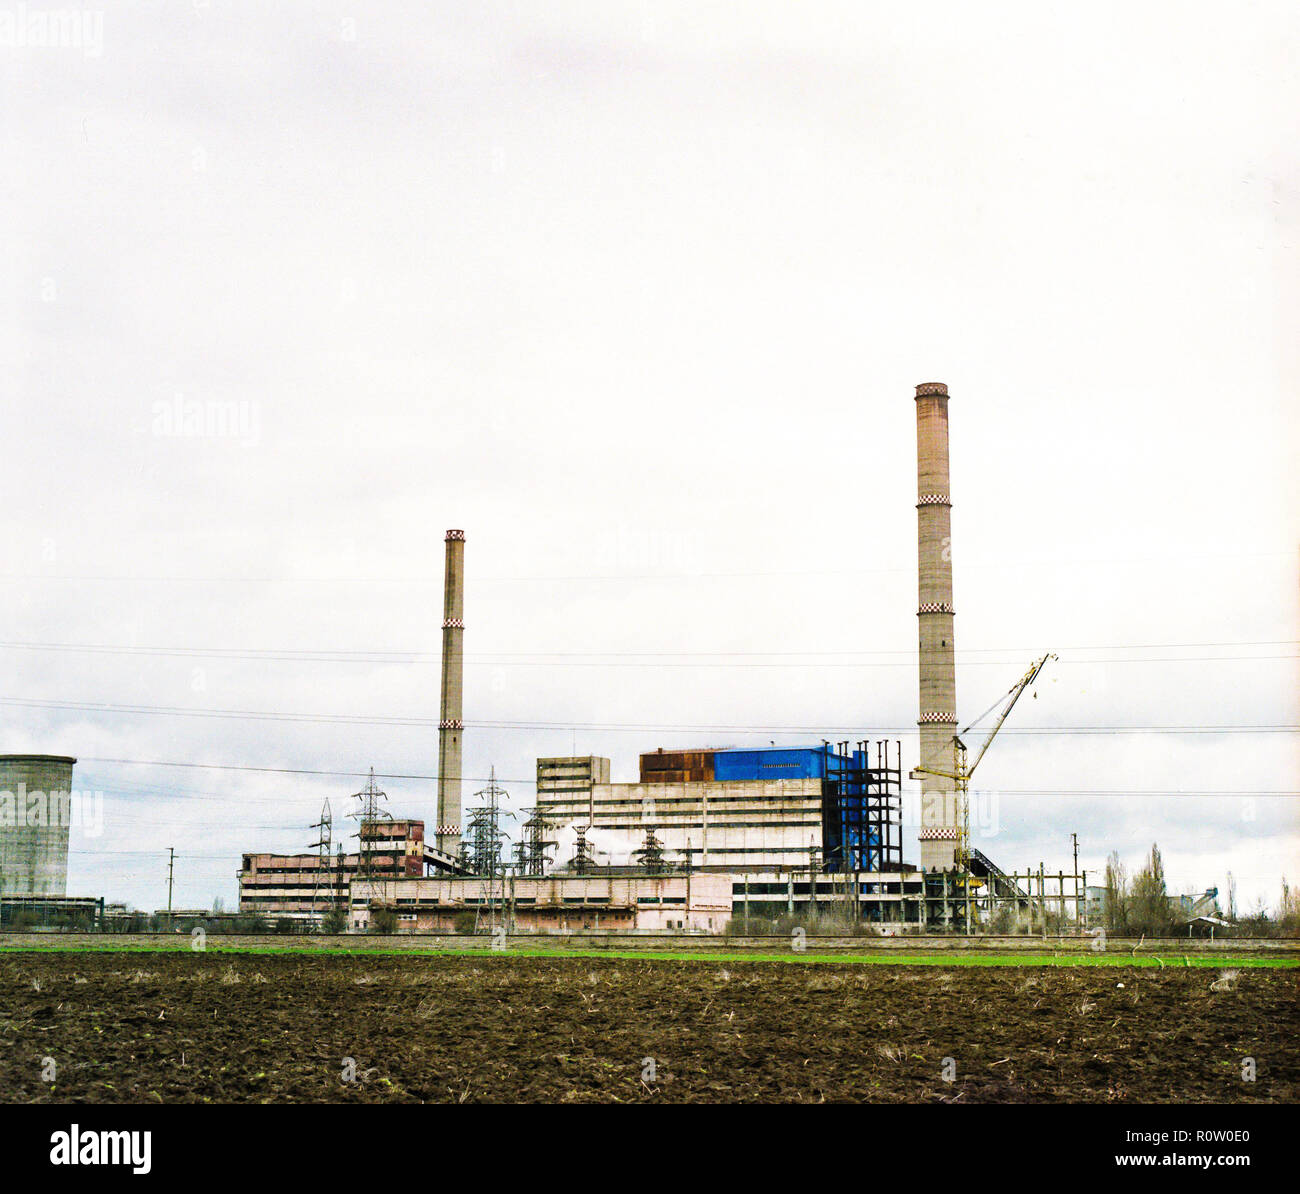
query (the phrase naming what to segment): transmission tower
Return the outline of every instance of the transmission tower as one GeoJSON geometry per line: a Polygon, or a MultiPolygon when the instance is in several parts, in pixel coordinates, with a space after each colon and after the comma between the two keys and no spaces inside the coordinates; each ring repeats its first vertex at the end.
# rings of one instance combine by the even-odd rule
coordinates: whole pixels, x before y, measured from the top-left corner
{"type": "Polygon", "coordinates": [[[642,867],[649,874],[663,873],[666,869],[663,844],[657,837],[652,826],[646,826],[645,840],[643,845],[632,854],[639,860],[642,867]]]}
{"type": "Polygon", "coordinates": [[[488,787],[475,793],[475,798],[484,802],[469,811],[466,829],[468,841],[467,862],[471,872],[487,879],[486,905],[480,904],[476,913],[476,930],[483,911],[487,911],[490,927],[496,928],[498,903],[504,903],[505,893],[502,843],[507,836],[501,828],[501,818],[506,817],[514,819],[514,814],[502,807],[501,802],[506,793],[495,781],[495,767],[491,769],[488,787]],[[500,902],[497,897],[497,880],[501,880],[500,902]]]}
{"type": "Polygon", "coordinates": [[[332,814],[328,797],[323,804],[320,820],[310,827],[320,830],[318,840],[312,843],[318,850],[318,862],[315,874],[311,905],[312,917],[316,917],[322,892],[324,893],[326,907],[332,905],[334,898],[331,870],[332,862],[332,814]]]}
{"type": "Polygon", "coordinates": [[[381,822],[392,820],[391,815],[381,803],[387,800],[386,793],[377,787],[372,766],[365,788],[351,797],[359,802],[356,810],[348,816],[358,820],[359,856],[356,878],[362,882],[367,901],[374,899],[378,869],[375,864],[375,848],[378,838],[378,827],[381,822]]]}
{"type": "Polygon", "coordinates": [[[474,794],[483,804],[469,810],[467,833],[469,844],[468,859],[473,874],[495,876],[503,873],[502,844],[507,836],[501,828],[501,818],[506,817],[514,819],[514,814],[502,807],[501,800],[507,793],[495,782],[495,770],[493,766],[490,776],[489,786],[474,794]]]}
{"type": "Polygon", "coordinates": [[[575,874],[585,875],[594,867],[595,861],[591,845],[585,836],[590,826],[580,825],[575,827],[576,836],[573,856],[568,866],[575,874]]]}
{"type": "Polygon", "coordinates": [[[524,810],[528,817],[522,824],[523,835],[515,850],[520,874],[528,876],[543,876],[550,861],[549,851],[557,845],[556,841],[546,839],[547,832],[552,828],[538,806],[524,810]]]}

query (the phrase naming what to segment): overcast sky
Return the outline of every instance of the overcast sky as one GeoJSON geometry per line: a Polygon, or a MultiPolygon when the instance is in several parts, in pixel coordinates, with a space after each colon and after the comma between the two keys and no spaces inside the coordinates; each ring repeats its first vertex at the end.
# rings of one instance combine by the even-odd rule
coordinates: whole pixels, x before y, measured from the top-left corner
{"type": "Polygon", "coordinates": [[[326,796],[339,822],[372,765],[396,814],[434,818],[443,533],[467,531],[466,804],[495,766],[516,808],[531,803],[538,754],[609,755],[615,779],[635,779],[641,749],[890,736],[917,762],[915,383],[949,383],[959,718],[973,719],[1047,649],[1059,653],[981,765],[974,787],[996,795],[996,833],[975,842],[1005,868],[1069,869],[1071,831],[1091,871],[1115,848],[1133,864],[1157,840],[1176,890],[1237,883],[1243,908],[1300,878],[1297,542],[1298,27],[1295,5],[720,3],[195,3],[104,4],[65,45],[40,44],[37,3],[0,18],[3,405],[0,409],[0,749],[77,755],[76,786],[104,792],[104,834],[73,834],[70,891],[164,906],[167,846],[177,847],[176,906],[235,904],[242,851],[303,849],[326,796]]]}

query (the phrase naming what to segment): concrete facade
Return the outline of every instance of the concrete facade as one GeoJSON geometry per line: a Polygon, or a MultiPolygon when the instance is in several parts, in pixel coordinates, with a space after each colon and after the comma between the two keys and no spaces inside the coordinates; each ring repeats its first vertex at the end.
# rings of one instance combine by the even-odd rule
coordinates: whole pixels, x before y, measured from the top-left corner
{"type": "Polygon", "coordinates": [[[588,805],[571,806],[580,815],[561,820],[557,805],[555,825],[590,824],[593,844],[625,861],[643,844],[647,828],[653,828],[669,861],[679,862],[688,858],[693,869],[736,870],[807,867],[815,853],[823,851],[823,787],[820,779],[721,782],[592,784],[588,805]]]}
{"type": "Polygon", "coordinates": [[[462,792],[464,617],[464,531],[455,529],[446,531],[444,603],[443,610],[438,782],[438,823],[435,830],[437,849],[453,858],[458,853],[461,839],[462,792]]]}
{"type": "Polygon", "coordinates": [[[475,915],[480,928],[497,925],[511,931],[560,933],[589,930],[722,932],[731,918],[732,882],[728,875],[662,875],[502,877],[431,877],[367,883],[357,880],[351,885],[350,920],[353,930],[367,930],[374,903],[396,908],[400,932],[448,932],[468,913],[475,915]]]}
{"type": "Polygon", "coordinates": [[[66,896],[73,765],[77,761],[70,757],[41,755],[0,755],[0,894],[16,896],[59,897],[66,896]]]}
{"type": "Polygon", "coordinates": [[[551,825],[590,824],[593,815],[592,796],[594,784],[608,784],[610,780],[610,759],[594,756],[538,758],[536,764],[537,808],[551,825]]]}
{"type": "MultiPolygon", "coordinates": [[[[948,418],[948,389],[944,383],[917,384],[915,400],[917,424],[918,478],[918,608],[920,764],[949,772],[954,770],[953,737],[956,732],[955,657],[948,418]]],[[[959,815],[953,781],[926,775],[921,779],[921,827],[919,831],[921,864],[924,870],[949,869],[954,865],[959,815]]]]}

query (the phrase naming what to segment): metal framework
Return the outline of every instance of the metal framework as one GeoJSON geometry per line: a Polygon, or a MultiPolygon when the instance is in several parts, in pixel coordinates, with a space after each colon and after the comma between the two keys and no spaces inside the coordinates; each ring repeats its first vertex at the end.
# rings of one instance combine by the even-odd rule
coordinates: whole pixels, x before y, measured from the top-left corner
{"type": "Polygon", "coordinates": [[[359,852],[357,878],[371,885],[368,894],[373,894],[373,885],[376,875],[374,860],[375,828],[380,822],[391,820],[391,815],[383,805],[387,798],[386,793],[377,787],[373,767],[371,767],[365,788],[351,797],[359,802],[357,810],[348,815],[358,821],[359,852]]]}
{"type": "Polygon", "coordinates": [[[323,804],[320,820],[310,826],[320,831],[317,841],[310,844],[318,848],[318,863],[314,881],[311,903],[311,911],[313,916],[317,914],[322,892],[324,892],[325,905],[327,909],[334,901],[335,895],[331,869],[333,860],[332,841],[332,814],[328,797],[323,804]]]}
{"type": "Polygon", "coordinates": [[[899,870],[902,860],[901,808],[902,804],[901,742],[876,740],[874,765],[870,741],[860,740],[852,751],[846,740],[833,749],[830,743],[824,743],[823,816],[823,870],[832,873],[882,872],[899,870]]]}
{"type": "Polygon", "coordinates": [[[501,806],[507,792],[495,782],[495,767],[492,767],[488,786],[474,794],[481,804],[469,810],[466,826],[466,836],[462,844],[462,858],[471,874],[486,878],[486,902],[476,906],[475,927],[476,933],[485,919],[489,930],[495,930],[499,925],[498,912],[504,924],[507,907],[505,884],[506,867],[503,857],[503,844],[508,836],[501,827],[502,817],[514,819],[514,814],[501,806]]]}
{"type": "Polygon", "coordinates": [[[632,852],[633,857],[637,858],[642,869],[650,874],[660,874],[668,869],[665,859],[662,841],[657,837],[652,826],[646,825],[644,845],[632,852]]]}
{"type": "Polygon", "coordinates": [[[466,839],[467,848],[465,856],[472,874],[493,877],[503,874],[503,843],[507,836],[500,826],[503,817],[514,819],[514,814],[502,807],[501,802],[506,793],[495,781],[495,770],[493,766],[488,787],[474,794],[483,803],[469,811],[466,839]]]}
{"type": "Polygon", "coordinates": [[[595,861],[591,845],[585,836],[590,827],[585,825],[574,826],[575,834],[574,854],[569,863],[569,868],[574,874],[585,875],[595,867],[595,861]]]}
{"type": "Polygon", "coordinates": [[[518,873],[527,876],[542,876],[550,862],[549,851],[556,847],[557,841],[547,839],[547,834],[553,827],[542,813],[540,806],[524,810],[527,819],[521,825],[523,833],[521,839],[515,846],[516,861],[518,873]]]}
{"type": "MultiPolygon", "coordinates": [[[[920,764],[909,773],[909,778],[916,779],[924,775],[938,776],[955,782],[959,821],[957,843],[954,860],[959,886],[956,896],[963,907],[964,930],[970,934],[976,909],[972,891],[972,854],[969,825],[969,783],[973,774],[1024,691],[1032,685],[1047,662],[1057,658],[1056,654],[1048,653],[1035,661],[1022,678],[960,733],[953,735],[953,771],[947,772],[920,764]],[[968,750],[962,738],[989,715],[1000,703],[1002,707],[992,727],[977,751],[973,762],[968,763],[968,750]]],[[[948,886],[944,880],[944,919],[948,920],[948,886]]]]}

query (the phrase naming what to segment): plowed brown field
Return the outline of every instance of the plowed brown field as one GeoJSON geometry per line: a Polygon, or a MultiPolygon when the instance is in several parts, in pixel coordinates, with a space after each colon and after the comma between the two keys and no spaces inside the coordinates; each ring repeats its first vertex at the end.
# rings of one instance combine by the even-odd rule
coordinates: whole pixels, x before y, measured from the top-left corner
{"type": "Polygon", "coordinates": [[[1215,969],[963,967],[515,957],[172,954],[11,954],[0,957],[0,1100],[11,1102],[504,1101],[1180,1101],[1296,1101],[1300,1096],[1297,971],[1249,969],[1214,991],[1215,969]]]}

